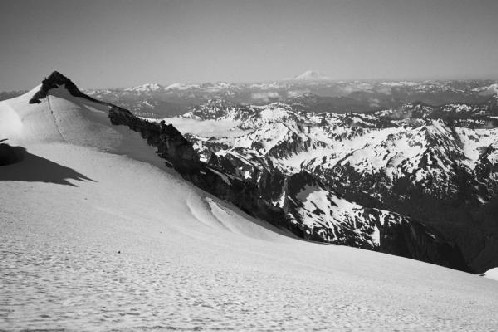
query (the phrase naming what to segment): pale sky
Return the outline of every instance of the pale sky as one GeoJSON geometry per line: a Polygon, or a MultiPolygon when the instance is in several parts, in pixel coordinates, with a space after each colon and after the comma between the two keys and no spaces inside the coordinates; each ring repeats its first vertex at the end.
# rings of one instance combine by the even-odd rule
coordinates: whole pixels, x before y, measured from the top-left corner
{"type": "Polygon", "coordinates": [[[81,87],[127,87],[149,82],[167,83],[180,82],[211,82],[215,81],[248,82],[289,78],[311,69],[335,79],[359,79],[406,78],[417,79],[450,78],[498,78],[498,0],[304,0],[300,1],[286,0],[265,1],[153,0],[128,1],[122,0],[1,0],[0,5],[0,91],[31,88],[54,70],[59,70],[81,87]]]}

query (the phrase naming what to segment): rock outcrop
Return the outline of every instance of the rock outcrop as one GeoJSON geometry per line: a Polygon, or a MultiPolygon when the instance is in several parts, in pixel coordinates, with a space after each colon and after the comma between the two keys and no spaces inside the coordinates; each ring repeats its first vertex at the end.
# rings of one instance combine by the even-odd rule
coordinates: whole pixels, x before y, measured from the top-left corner
{"type": "Polygon", "coordinates": [[[99,103],[101,102],[81,92],[77,86],[68,78],[63,75],[57,71],[55,71],[49,75],[49,77],[43,80],[39,91],[35,93],[31,99],[30,98],[30,103],[41,103],[40,99],[46,98],[50,89],[56,88],[60,86],[64,87],[75,97],[83,98],[95,102],[99,103]]]}

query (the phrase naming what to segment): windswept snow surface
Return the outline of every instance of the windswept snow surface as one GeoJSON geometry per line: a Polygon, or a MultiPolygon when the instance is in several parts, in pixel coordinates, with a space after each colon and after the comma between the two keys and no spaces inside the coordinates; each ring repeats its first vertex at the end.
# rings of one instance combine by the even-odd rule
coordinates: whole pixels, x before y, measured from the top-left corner
{"type": "Polygon", "coordinates": [[[89,330],[130,329],[313,330],[353,329],[374,330],[414,329],[423,330],[492,330],[498,328],[498,285],[495,281],[416,261],[343,246],[313,244],[295,239],[198,190],[172,172],[165,172],[154,164],[154,153],[134,134],[106,124],[103,109],[67,95],[58,97],[50,95],[51,111],[45,99],[40,105],[27,105],[18,99],[0,103],[0,128],[14,128],[0,134],[25,147],[31,156],[22,162],[0,168],[0,329],[48,329],[89,330]],[[110,138],[112,143],[100,141],[110,138]]]}

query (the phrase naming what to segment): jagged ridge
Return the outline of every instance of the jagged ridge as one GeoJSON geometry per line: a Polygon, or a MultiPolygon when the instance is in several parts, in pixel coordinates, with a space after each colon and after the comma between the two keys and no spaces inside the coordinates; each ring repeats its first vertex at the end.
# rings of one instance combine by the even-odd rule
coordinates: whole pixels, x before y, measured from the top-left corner
{"type": "Polygon", "coordinates": [[[41,103],[40,99],[46,98],[50,90],[57,87],[62,86],[68,90],[72,96],[89,100],[93,102],[100,103],[100,101],[85,94],[81,92],[77,86],[68,78],[62,74],[57,71],[55,71],[43,80],[39,91],[35,93],[31,99],[30,98],[30,103],[41,103]]]}

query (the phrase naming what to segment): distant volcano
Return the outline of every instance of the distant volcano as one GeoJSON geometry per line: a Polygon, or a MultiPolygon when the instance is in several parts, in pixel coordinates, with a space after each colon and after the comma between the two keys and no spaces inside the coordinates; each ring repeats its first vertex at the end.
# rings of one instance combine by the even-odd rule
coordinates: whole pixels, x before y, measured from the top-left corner
{"type": "Polygon", "coordinates": [[[319,73],[311,70],[309,70],[293,78],[296,80],[305,80],[309,81],[322,80],[329,80],[330,78],[319,73]]]}

